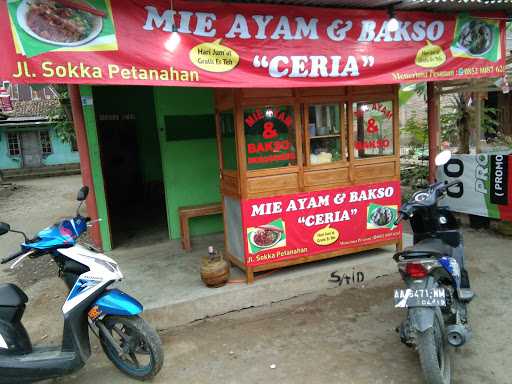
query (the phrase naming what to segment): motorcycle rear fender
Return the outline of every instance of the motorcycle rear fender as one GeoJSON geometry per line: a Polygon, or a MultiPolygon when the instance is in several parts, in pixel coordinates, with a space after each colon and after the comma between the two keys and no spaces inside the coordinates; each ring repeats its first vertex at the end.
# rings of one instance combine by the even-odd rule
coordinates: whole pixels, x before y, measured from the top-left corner
{"type": "Polygon", "coordinates": [[[117,289],[112,289],[106,291],[97,299],[93,305],[98,307],[98,309],[102,315],[125,316],[134,316],[142,313],[143,307],[141,303],[129,295],[117,289]]]}
{"type": "MultiPolygon", "coordinates": [[[[422,333],[434,326],[434,317],[439,316],[441,323],[443,319],[440,308],[436,307],[413,307],[408,309],[408,316],[410,327],[414,330],[422,333]]],[[[408,288],[415,289],[429,289],[433,288],[437,285],[434,280],[431,276],[424,280],[420,280],[412,281],[408,284],[408,288]]]]}
{"type": "Polygon", "coordinates": [[[415,330],[421,333],[425,332],[434,325],[434,319],[436,308],[428,307],[416,307],[414,308],[410,308],[408,314],[410,327],[415,330]]]}

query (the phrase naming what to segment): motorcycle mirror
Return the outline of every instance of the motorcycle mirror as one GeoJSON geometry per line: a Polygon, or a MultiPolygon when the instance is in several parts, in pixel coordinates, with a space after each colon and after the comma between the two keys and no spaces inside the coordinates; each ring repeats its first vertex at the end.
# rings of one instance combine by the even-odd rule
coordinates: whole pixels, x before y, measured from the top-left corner
{"type": "Polygon", "coordinates": [[[4,222],[0,222],[0,236],[5,234],[9,232],[10,230],[10,225],[4,222]]]}
{"type": "Polygon", "coordinates": [[[83,186],[79,191],[77,195],[77,200],[80,201],[85,201],[88,195],[89,191],[89,187],[87,186],[83,186]]]}
{"type": "Polygon", "coordinates": [[[441,166],[446,164],[451,158],[452,154],[449,150],[445,150],[441,152],[435,157],[435,162],[436,166],[441,166]]]}

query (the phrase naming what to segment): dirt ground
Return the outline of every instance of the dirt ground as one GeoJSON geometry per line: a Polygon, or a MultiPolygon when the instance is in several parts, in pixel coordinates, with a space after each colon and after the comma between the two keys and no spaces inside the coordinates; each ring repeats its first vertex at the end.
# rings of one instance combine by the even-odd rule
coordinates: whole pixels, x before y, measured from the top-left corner
{"type": "MultiPolygon", "coordinates": [[[[404,311],[393,309],[392,294],[394,288],[401,285],[399,275],[393,275],[378,280],[370,286],[346,290],[330,289],[313,296],[307,296],[202,321],[187,326],[169,330],[162,335],[166,355],[164,368],[154,383],[228,383],[232,384],[281,383],[414,384],[423,382],[416,353],[400,343],[395,328],[404,316],[404,311]]],[[[485,231],[465,230],[467,259],[473,287],[478,296],[471,305],[470,313],[474,336],[471,342],[454,353],[455,384],[512,384],[510,360],[512,352],[512,333],[509,326],[512,313],[510,301],[512,261],[510,252],[511,240],[485,231]]],[[[114,384],[132,382],[114,369],[103,355],[97,353],[84,369],[71,379],[58,381],[85,384],[101,381],[114,384]]]]}
{"type": "MultiPolygon", "coordinates": [[[[245,310],[167,330],[161,334],[165,352],[165,365],[154,383],[228,383],[239,384],[266,383],[299,384],[303,383],[406,384],[423,383],[417,355],[401,343],[395,330],[405,313],[392,307],[392,289],[401,285],[400,277],[396,274],[382,278],[367,286],[343,290],[335,288],[262,307],[245,310]]],[[[467,262],[473,287],[478,296],[469,308],[474,337],[468,345],[454,353],[455,371],[455,384],[512,384],[510,361],[512,345],[510,293],[512,289],[511,239],[496,235],[488,231],[465,230],[467,262]]],[[[75,207],[72,197],[81,184],[78,177],[29,182],[8,198],[0,200],[0,219],[32,232],[43,227],[75,207]]],[[[30,306],[24,321],[35,342],[53,337],[48,337],[50,327],[60,331],[62,325],[58,321],[63,292],[61,284],[43,260],[23,274],[0,272],[1,281],[16,282],[30,291],[44,290],[45,294],[30,306]]],[[[57,383],[127,383],[132,382],[113,367],[94,343],[93,355],[83,370],[72,376],[53,381],[57,383]]],[[[20,239],[12,235],[0,238],[0,253],[13,249],[20,239]]]]}
{"type": "MultiPolygon", "coordinates": [[[[24,231],[30,238],[39,231],[64,217],[74,216],[77,206],[76,195],[81,185],[81,175],[68,176],[28,180],[15,182],[15,190],[0,196],[0,221],[9,223],[12,229],[24,231]]],[[[20,267],[13,271],[9,270],[8,265],[0,265],[0,282],[14,283],[24,289],[31,300],[24,315],[24,323],[31,333],[33,343],[55,339],[62,331],[62,320],[61,307],[67,294],[64,283],[57,276],[57,269],[54,262],[47,256],[32,260],[28,260],[20,267]],[[41,318],[45,324],[41,327],[41,318]]],[[[0,258],[19,250],[19,244],[24,240],[20,234],[10,233],[0,237],[0,258]]]]}

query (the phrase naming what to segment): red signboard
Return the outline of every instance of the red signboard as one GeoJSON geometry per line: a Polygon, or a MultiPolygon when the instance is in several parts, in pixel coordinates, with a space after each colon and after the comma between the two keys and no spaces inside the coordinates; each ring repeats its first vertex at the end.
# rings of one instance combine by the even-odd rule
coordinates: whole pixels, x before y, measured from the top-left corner
{"type": "Polygon", "coordinates": [[[400,27],[395,31],[388,28],[388,14],[385,10],[377,11],[213,2],[195,2],[175,1],[173,11],[168,0],[86,0],[93,12],[67,8],[52,0],[11,0],[0,2],[0,31],[2,38],[2,54],[0,58],[0,78],[18,83],[69,83],[227,87],[288,87],[383,84],[482,77],[498,77],[505,72],[505,16],[500,13],[453,14],[447,13],[396,12],[400,27]]]}
{"type": "Polygon", "coordinates": [[[394,225],[400,203],[400,186],[398,180],[326,190],[274,197],[246,200],[242,202],[242,208],[245,249],[245,261],[248,266],[253,266],[334,251],[346,248],[354,248],[401,239],[401,228],[394,225]]]}

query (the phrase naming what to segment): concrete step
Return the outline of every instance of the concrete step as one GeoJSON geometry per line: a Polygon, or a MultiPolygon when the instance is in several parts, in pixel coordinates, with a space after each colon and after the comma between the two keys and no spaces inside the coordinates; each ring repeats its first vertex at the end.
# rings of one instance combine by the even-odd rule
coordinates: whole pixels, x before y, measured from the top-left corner
{"type": "Polygon", "coordinates": [[[4,181],[13,181],[18,180],[38,178],[60,176],[72,175],[80,173],[80,166],[77,162],[77,164],[71,164],[51,166],[46,166],[34,168],[24,168],[12,169],[0,170],[4,181]]]}
{"type": "MultiPolygon", "coordinates": [[[[128,252],[113,251],[112,256],[121,262],[121,266],[126,277],[120,286],[142,302],[145,308],[144,317],[159,329],[165,329],[190,323],[199,320],[252,307],[258,307],[293,298],[323,292],[329,288],[338,290],[355,288],[360,289],[378,284],[381,277],[391,275],[398,277],[397,266],[393,260],[394,246],[281,269],[269,274],[264,272],[254,284],[249,285],[239,280],[244,278],[236,268],[232,268],[232,278],[238,283],[228,284],[219,288],[206,288],[201,282],[199,276],[199,265],[206,248],[206,243],[190,253],[170,256],[174,253],[168,243],[154,245],[150,251],[145,250],[147,254],[151,254],[151,262],[147,267],[147,272],[141,273],[140,250],[132,249],[128,252]]],[[[404,234],[404,246],[412,244],[412,236],[404,234]]]]}

